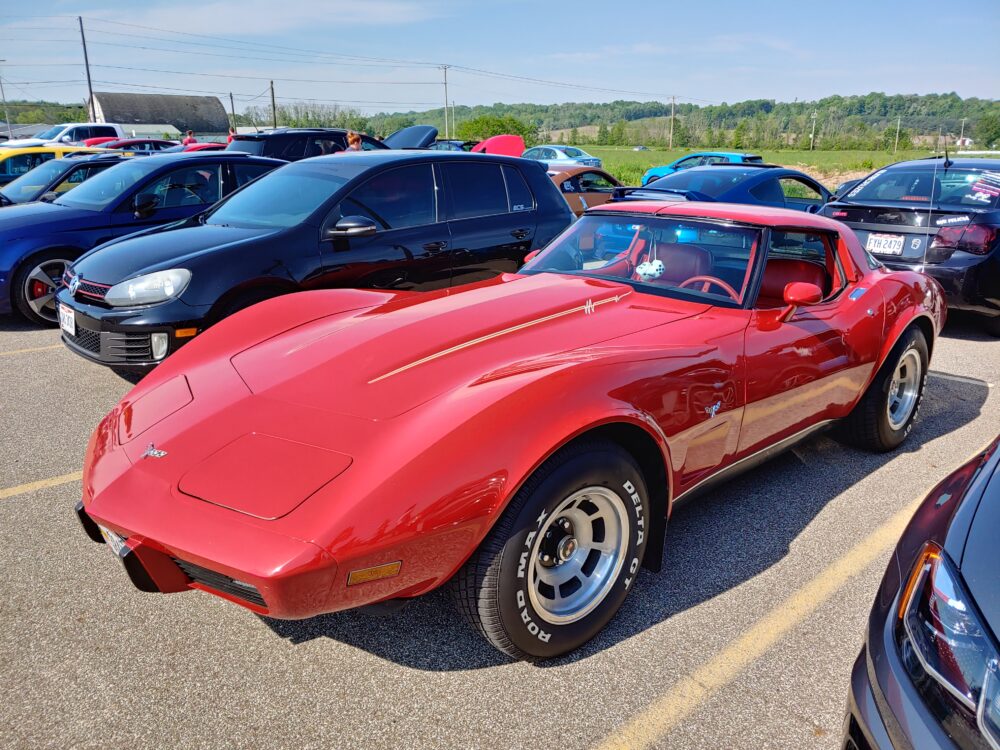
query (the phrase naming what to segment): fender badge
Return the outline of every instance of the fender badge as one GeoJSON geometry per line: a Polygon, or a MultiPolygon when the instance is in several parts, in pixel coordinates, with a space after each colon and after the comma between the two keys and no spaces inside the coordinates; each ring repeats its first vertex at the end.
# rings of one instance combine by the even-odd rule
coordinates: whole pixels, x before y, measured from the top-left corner
{"type": "Polygon", "coordinates": [[[721,400],[713,404],[704,408],[705,413],[709,414],[709,418],[714,418],[721,406],[721,400]]]}
{"type": "Polygon", "coordinates": [[[154,444],[150,443],[146,448],[143,454],[142,453],[142,458],[152,457],[155,458],[161,458],[167,455],[167,451],[156,449],[154,444]]]}

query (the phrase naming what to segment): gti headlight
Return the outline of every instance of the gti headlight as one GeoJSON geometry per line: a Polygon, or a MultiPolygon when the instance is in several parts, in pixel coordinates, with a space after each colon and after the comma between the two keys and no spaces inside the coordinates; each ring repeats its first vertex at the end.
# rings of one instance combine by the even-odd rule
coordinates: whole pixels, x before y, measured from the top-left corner
{"type": "Polygon", "coordinates": [[[990,747],[1000,750],[1000,670],[997,650],[974,605],[941,549],[929,543],[923,550],[911,574],[899,611],[900,627],[897,632],[904,664],[926,703],[962,748],[990,747]]]}
{"type": "Polygon", "coordinates": [[[180,295],[189,284],[192,274],[187,269],[170,269],[140,276],[120,283],[110,288],[103,299],[106,303],[113,306],[138,306],[163,302],[180,295]]]}

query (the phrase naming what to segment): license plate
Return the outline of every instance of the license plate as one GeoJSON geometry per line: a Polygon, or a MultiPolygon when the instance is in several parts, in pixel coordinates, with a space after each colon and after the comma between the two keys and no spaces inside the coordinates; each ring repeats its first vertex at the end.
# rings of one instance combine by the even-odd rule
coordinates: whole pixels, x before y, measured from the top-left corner
{"type": "Polygon", "coordinates": [[[120,556],[122,551],[125,547],[125,539],[111,530],[99,525],[100,532],[109,546],[116,556],[120,556]]]}
{"type": "Polygon", "coordinates": [[[61,329],[70,336],[75,336],[76,331],[75,314],[73,310],[65,305],[59,304],[59,320],[61,329]]]}
{"type": "Polygon", "coordinates": [[[901,255],[903,251],[904,237],[900,235],[893,235],[873,233],[868,235],[866,246],[867,251],[874,254],[895,255],[901,255]]]}

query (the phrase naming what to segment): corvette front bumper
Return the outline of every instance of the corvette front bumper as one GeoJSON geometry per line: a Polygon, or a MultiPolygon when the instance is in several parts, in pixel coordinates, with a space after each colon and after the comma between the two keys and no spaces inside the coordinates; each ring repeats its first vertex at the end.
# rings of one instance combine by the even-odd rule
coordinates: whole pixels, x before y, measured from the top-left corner
{"type": "Polygon", "coordinates": [[[299,547],[299,565],[274,563],[269,575],[234,569],[217,561],[207,561],[197,556],[168,546],[139,534],[129,534],[122,529],[112,527],[89,513],[81,500],[74,509],[86,535],[93,541],[106,544],[119,559],[133,585],[141,591],[153,593],[174,593],[194,589],[214,594],[260,614],[286,619],[296,619],[310,616],[325,608],[330,608],[329,595],[337,576],[337,567],[334,561],[320,549],[299,540],[288,540],[290,545],[299,547]]]}

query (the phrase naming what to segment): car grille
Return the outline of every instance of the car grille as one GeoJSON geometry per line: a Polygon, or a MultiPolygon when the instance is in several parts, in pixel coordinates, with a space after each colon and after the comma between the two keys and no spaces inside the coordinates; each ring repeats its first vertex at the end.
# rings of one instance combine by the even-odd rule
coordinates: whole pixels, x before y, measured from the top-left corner
{"type": "Polygon", "coordinates": [[[81,295],[97,299],[103,300],[111,285],[103,285],[87,281],[82,281],[77,289],[76,296],[81,295]]]}
{"type": "Polygon", "coordinates": [[[149,361],[152,357],[150,338],[150,334],[136,334],[104,333],[102,336],[104,347],[103,355],[110,360],[133,361],[149,361]]]}
{"type": "Polygon", "coordinates": [[[174,558],[174,561],[191,580],[212,589],[249,602],[260,607],[266,607],[265,601],[259,592],[254,586],[239,581],[223,574],[215,572],[186,561],[174,558]]]}
{"type": "Polygon", "coordinates": [[[110,364],[124,364],[132,362],[149,362],[152,358],[150,333],[132,334],[113,332],[100,332],[77,325],[75,335],[70,335],[63,331],[63,336],[67,342],[98,357],[101,361],[110,364]]]}
{"type": "Polygon", "coordinates": [[[101,350],[101,337],[99,332],[83,328],[78,326],[76,329],[76,336],[71,336],[65,333],[63,334],[67,340],[88,351],[99,355],[101,350]]]}

